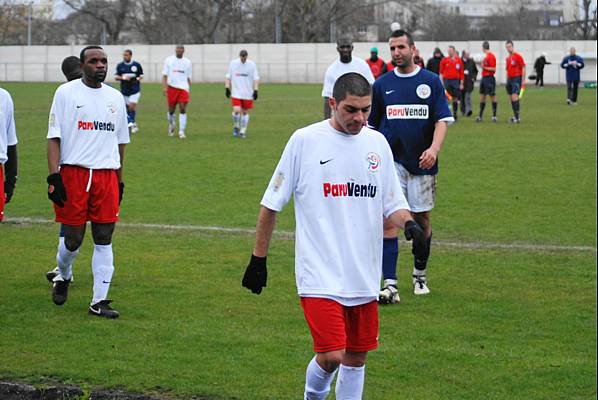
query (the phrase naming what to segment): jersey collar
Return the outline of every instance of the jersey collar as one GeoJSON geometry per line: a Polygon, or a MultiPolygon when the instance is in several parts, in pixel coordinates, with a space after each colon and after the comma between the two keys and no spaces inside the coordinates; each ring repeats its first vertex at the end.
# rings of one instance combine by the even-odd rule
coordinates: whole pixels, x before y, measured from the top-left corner
{"type": "Polygon", "coordinates": [[[412,72],[407,74],[399,73],[397,68],[394,69],[394,72],[397,77],[404,78],[408,78],[416,75],[422,69],[418,66],[416,66],[415,70],[412,72]]]}

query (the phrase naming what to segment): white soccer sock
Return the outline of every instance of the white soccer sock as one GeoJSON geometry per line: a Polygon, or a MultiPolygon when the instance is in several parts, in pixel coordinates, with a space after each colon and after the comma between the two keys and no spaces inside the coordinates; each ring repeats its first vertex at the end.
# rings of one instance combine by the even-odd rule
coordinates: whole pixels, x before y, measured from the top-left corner
{"type": "Polygon", "coordinates": [[[175,119],[174,114],[169,114],[171,113],[167,112],[167,119],[170,125],[174,125],[175,123],[175,119]]]}
{"type": "Polygon", "coordinates": [[[183,114],[179,113],[179,129],[180,131],[184,131],[186,127],[187,119],[187,118],[186,114],[183,114]]]}
{"type": "Polygon", "coordinates": [[[240,131],[241,133],[245,133],[246,130],[249,122],[249,114],[245,114],[241,116],[241,124],[240,131]]]}
{"type": "Polygon", "coordinates": [[[233,112],[232,115],[232,117],[234,125],[235,128],[239,128],[240,126],[241,117],[240,113],[237,113],[233,112]]]}
{"type": "Polygon", "coordinates": [[[63,240],[59,240],[58,250],[56,258],[61,277],[66,280],[71,279],[72,275],[72,264],[74,260],[79,252],[79,248],[72,252],[67,249],[64,240],[64,238],[60,238],[63,240]]]}
{"type": "Polygon", "coordinates": [[[94,245],[94,250],[92,258],[92,268],[94,281],[92,305],[106,299],[114,270],[113,259],[112,245],[98,245],[94,245]]]}
{"type": "Polygon", "coordinates": [[[331,383],[336,373],[336,370],[330,373],[322,369],[316,361],[316,356],[314,356],[308,365],[306,372],[306,381],[304,395],[304,400],[324,400],[328,395],[331,383]]]}
{"type": "Polygon", "coordinates": [[[361,367],[354,367],[346,366],[341,364],[336,384],[335,392],[337,400],[361,400],[363,391],[365,374],[365,365],[361,367]]]}
{"type": "Polygon", "coordinates": [[[413,270],[413,274],[414,278],[415,276],[419,277],[424,276],[425,278],[427,269],[428,268],[421,270],[414,268],[413,270]]]}

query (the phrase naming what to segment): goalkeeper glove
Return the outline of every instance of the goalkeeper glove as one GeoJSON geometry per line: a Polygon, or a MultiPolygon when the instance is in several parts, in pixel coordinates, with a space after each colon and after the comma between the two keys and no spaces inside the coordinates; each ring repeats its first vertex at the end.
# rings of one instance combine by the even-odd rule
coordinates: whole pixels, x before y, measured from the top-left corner
{"type": "Polygon", "coordinates": [[[258,98],[258,92],[259,91],[255,90],[253,92],[253,100],[257,100],[258,98]]]}
{"type": "Polygon", "coordinates": [[[5,202],[5,203],[9,203],[13,195],[17,179],[16,177],[6,177],[4,184],[5,202]]]}
{"type": "Polygon", "coordinates": [[[410,220],[405,223],[404,232],[405,237],[407,241],[413,240],[412,253],[415,256],[416,260],[422,261],[426,261],[426,249],[427,245],[424,233],[421,227],[414,221],[410,220]]]}
{"type": "Polygon", "coordinates": [[[124,182],[119,182],[119,206],[122,201],[123,196],[124,192],[124,188],[125,186],[124,182]]]}
{"type": "Polygon", "coordinates": [[[67,195],[65,187],[64,187],[61,175],[58,173],[54,173],[47,176],[48,190],[48,198],[59,207],[64,207],[64,203],[67,199],[67,195]]]}
{"type": "Polygon", "coordinates": [[[262,291],[262,288],[267,286],[266,284],[267,280],[267,276],[266,257],[258,257],[252,254],[251,259],[246,269],[242,282],[242,286],[250,290],[254,293],[259,295],[262,291]]]}
{"type": "Polygon", "coordinates": [[[228,98],[230,98],[231,94],[231,92],[230,88],[226,87],[225,90],[225,96],[228,98]]]}

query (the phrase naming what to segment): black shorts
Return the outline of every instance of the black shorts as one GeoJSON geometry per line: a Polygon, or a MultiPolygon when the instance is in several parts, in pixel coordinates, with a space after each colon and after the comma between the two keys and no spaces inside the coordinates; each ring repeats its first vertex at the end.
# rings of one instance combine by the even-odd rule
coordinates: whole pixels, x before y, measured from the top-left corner
{"type": "Polygon", "coordinates": [[[506,90],[509,95],[515,94],[519,95],[521,90],[522,82],[522,77],[520,76],[518,77],[508,78],[507,81],[506,86],[506,90]]]}
{"type": "Polygon", "coordinates": [[[481,80],[479,91],[480,94],[483,95],[495,96],[496,94],[496,81],[494,76],[484,76],[481,80]]]}
{"type": "Polygon", "coordinates": [[[460,97],[460,81],[457,79],[450,79],[452,80],[445,79],[444,82],[444,86],[446,90],[453,99],[458,100],[460,97]]]}

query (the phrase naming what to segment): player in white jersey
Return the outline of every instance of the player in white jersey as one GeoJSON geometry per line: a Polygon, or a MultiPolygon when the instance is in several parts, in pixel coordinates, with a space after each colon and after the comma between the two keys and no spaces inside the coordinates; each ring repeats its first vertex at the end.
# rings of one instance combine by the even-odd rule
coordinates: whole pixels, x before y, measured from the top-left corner
{"type": "Polygon", "coordinates": [[[351,72],[355,72],[360,74],[366,78],[371,85],[374,83],[375,79],[368,64],[361,58],[352,56],[353,46],[352,40],[348,38],[340,38],[337,42],[337,50],[339,54],[339,59],[332,63],[327,69],[325,75],[322,93],[324,100],[324,118],[330,118],[331,114],[331,110],[329,104],[329,99],[332,95],[335,82],[342,75],[351,72]]]}
{"type": "Polygon", "coordinates": [[[253,61],[247,59],[248,55],[247,50],[240,50],[239,58],[230,62],[225,81],[225,94],[227,98],[231,98],[233,109],[232,115],[233,121],[233,137],[246,138],[246,131],[249,120],[249,111],[253,106],[253,101],[258,99],[259,77],[256,65],[253,61]]]}
{"type": "Polygon", "coordinates": [[[16,128],[14,120],[14,106],[13,101],[8,91],[0,88],[0,222],[3,220],[5,204],[9,202],[13,195],[17,179],[17,143],[16,128]]]}
{"type": "Polygon", "coordinates": [[[178,136],[182,139],[186,138],[185,132],[187,121],[186,109],[189,101],[189,96],[192,73],[192,64],[190,60],[183,56],[185,50],[183,45],[177,45],[175,51],[175,55],[167,57],[164,63],[162,83],[164,95],[167,97],[168,107],[167,119],[169,124],[168,131],[168,136],[173,136],[176,128],[174,113],[178,104],[179,109],[179,129],[178,136]]]}
{"type": "Polygon", "coordinates": [[[267,279],[266,257],[277,214],[294,195],[296,228],[295,263],[296,282],[304,313],[313,337],[316,355],[307,367],[304,399],[326,399],[337,368],[336,399],[361,399],[365,374],[364,368],[367,352],[377,347],[378,335],[377,299],[381,268],[383,227],[382,215],[387,216],[396,226],[404,227],[407,239],[413,239],[416,251],[425,245],[423,231],[412,218],[395,172],[391,149],[383,135],[365,126],[371,105],[371,88],[369,82],[359,73],[347,73],[336,81],[330,103],[333,118],[297,130],[290,138],[262,200],[256,231],[256,243],[242,282],[243,286],[260,295],[267,279]]]}
{"type": "Polygon", "coordinates": [[[91,221],[94,249],[92,260],[93,280],[93,296],[89,309],[89,314],[116,319],[120,314],[109,306],[111,302],[107,297],[114,269],[113,263],[112,236],[119,213],[119,205],[123,195],[122,168],[125,146],[129,141],[125,101],[119,91],[103,84],[107,71],[107,55],[100,46],[88,46],[81,51],[80,57],[83,75],[82,79],[63,84],[56,90],[50,112],[48,132],[48,197],[53,203],[57,221],[64,225],[64,242],[58,247],[57,264],[60,273],[54,279],[52,298],[55,304],[62,305],[67,300],[68,290],[72,274],[72,265],[78,253],[85,234],[87,220],[91,221]]]}

